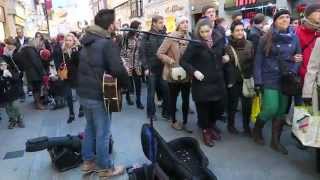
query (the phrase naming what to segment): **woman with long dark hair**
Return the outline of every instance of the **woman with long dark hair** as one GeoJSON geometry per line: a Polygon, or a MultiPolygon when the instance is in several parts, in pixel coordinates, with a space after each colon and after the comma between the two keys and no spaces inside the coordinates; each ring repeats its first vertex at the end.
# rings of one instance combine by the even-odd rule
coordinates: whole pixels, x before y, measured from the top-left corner
{"type": "MultiPolygon", "coordinates": [[[[126,68],[130,77],[130,82],[131,88],[135,89],[136,97],[136,105],[138,109],[144,109],[144,107],[142,103],[141,102],[141,92],[142,70],[142,63],[139,56],[140,44],[139,34],[135,32],[131,31],[123,38],[123,43],[121,53],[124,65],[126,68]],[[134,87],[132,85],[132,80],[134,84],[134,87]]],[[[130,28],[138,30],[140,27],[141,29],[141,23],[138,21],[134,21],[130,24],[130,28]]],[[[126,96],[127,103],[130,105],[133,105],[133,103],[130,96],[130,91],[127,91],[126,96]]]]}
{"type": "Polygon", "coordinates": [[[214,141],[221,138],[219,134],[213,129],[213,125],[220,116],[224,110],[224,104],[223,100],[225,96],[225,85],[223,69],[221,48],[223,50],[225,38],[217,31],[212,31],[212,23],[207,19],[202,19],[197,24],[195,31],[195,36],[201,43],[190,43],[182,58],[181,66],[192,76],[192,95],[195,102],[198,116],[199,125],[202,130],[204,144],[210,147],[214,146],[214,141]]]}
{"type": "Polygon", "coordinates": [[[244,133],[247,135],[251,136],[250,121],[251,108],[251,104],[252,98],[246,97],[242,93],[243,83],[244,79],[249,79],[253,77],[254,55],[254,50],[253,46],[251,42],[245,39],[245,33],[244,24],[240,21],[234,21],[231,25],[231,35],[228,40],[229,44],[226,48],[226,54],[229,55],[230,59],[226,66],[227,71],[226,78],[228,97],[228,104],[227,108],[228,118],[228,131],[232,134],[237,134],[239,133],[235,126],[235,120],[238,104],[239,99],[241,98],[242,108],[242,113],[244,133]]]}
{"type": "Polygon", "coordinates": [[[262,130],[266,122],[272,121],[272,133],[271,148],[284,154],[288,154],[287,148],[280,144],[280,138],[285,121],[285,116],[288,104],[288,96],[283,93],[281,86],[282,83],[281,78],[284,72],[284,68],[293,73],[297,73],[300,63],[302,60],[300,45],[296,36],[289,27],[290,23],[290,12],[287,10],[279,10],[274,16],[274,22],[270,29],[262,38],[259,44],[256,55],[254,72],[256,89],[262,90],[262,110],[257,119],[253,132],[253,136],[254,140],[257,144],[264,145],[264,140],[262,130]]]}

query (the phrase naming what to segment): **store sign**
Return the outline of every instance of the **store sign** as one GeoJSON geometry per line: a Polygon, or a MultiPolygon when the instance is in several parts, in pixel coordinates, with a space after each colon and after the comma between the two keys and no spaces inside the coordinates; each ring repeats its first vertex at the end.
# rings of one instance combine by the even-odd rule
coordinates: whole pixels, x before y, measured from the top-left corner
{"type": "Polygon", "coordinates": [[[25,23],[25,20],[20,17],[16,16],[15,17],[15,24],[20,26],[24,27],[25,23]]]}
{"type": "Polygon", "coordinates": [[[5,18],[5,12],[4,7],[0,6],[0,22],[5,22],[6,21],[5,18]]]}
{"type": "Polygon", "coordinates": [[[271,0],[225,0],[225,8],[240,8],[251,5],[262,3],[269,2],[274,2],[271,0]]]}
{"type": "Polygon", "coordinates": [[[173,6],[168,7],[165,9],[165,13],[175,13],[175,12],[184,10],[184,7],[182,6],[177,5],[173,5],[173,6]]]}

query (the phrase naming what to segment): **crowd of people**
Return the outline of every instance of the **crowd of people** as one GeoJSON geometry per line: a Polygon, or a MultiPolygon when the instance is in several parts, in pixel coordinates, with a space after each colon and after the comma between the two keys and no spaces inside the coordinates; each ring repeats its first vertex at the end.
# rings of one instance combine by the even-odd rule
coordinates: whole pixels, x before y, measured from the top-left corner
{"type": "Polygon", "coordinates": [[[188,16],[176,16],[176,31],[167,34],[163,17],[159,15],[153,16],[150,34],[139,33],[141,22],[134,20],[128,27],[137,31],[116,34],[115,14],[113,10],[100,10],[94,19],[95,25],[89,27],[81,34],[71,32],[65,35],[60,34],[54,39],[46,39],[41,33],[37,33],[33,39],[25,37],[22,30],[18,30],[16,38],[9,37],[5,40],[0,61],[0,103],[5,109],[9,118],[9,129],[16,127],[25,128],[22,115],[16,103],[17,98],[24,102],[25,97],[24,82],[27,82],[28,94],[33,94],[35,107],[39,110],[64,108],[66,102],[69,111],[68,124],[75,120],[73,89],[77,89],[80,105],[78,117],[85,117],[87,122],[82,152],[84,163],[82,170],[88,172],[99,169],[99,176],[113,176],[123,173],[124,167],[114,166],[111,158],[108,154],[111,118],[104,105],[101,87],[104,71],[118,79],[119,86],[126,90],[124,95],[128,105],[134,105],[131,95],[135,93],[135,103],[138,110],[146,109],[147,118],[154,122],[160,118],[156,116],[157,104],[161,102],[162,117],[170,122],[170,126],[176,130],[192,133],[194,129],[188,123],[190,113],[194,113],[190,105],[190,94],[195,104],[197,115],[197,125],[201,129],[203,143],[210,147],[222,139],[222,132],[217,125],[218,120],[226,119],[228,132],[235,135],[240,133],[235,124],[240,100],[241,104],[242,125],[245,135],[252,138],[258,145],[264,145],[263,130],[265,123],[272,121],[272,133],[271,148],[283,154],[288,154],[287,150],[280,142],[281,133],[286,121],[286,116],[290,110],[291,105],[312,104],[313,86],[317,81],[317,75],[320,70],[318,56],[311,54],[320,52],[320,4],[311,4],[306,8],[303,19],[293,17],[287,9],[277,9],[274,14],[272,24],[268,24],[265,14],[256,14],[249,27],[245,27],[240,13],[233,14],[230,26],[223,18],[217,17],[217,9],[213,6],[205,6],[202,10],[202,17],[190,33],[188,16]],[[262,109],[251,129],[251,111],[253,97],[261,93],[262,109]],[[293,85],[290,78],[286,82],[282,81],[287,74],[301,79],[299,93],[288,92],[286,85],[293,85]],[[177,100],[181,92],[182,99],[182,121],[177,119],[177,100]],[[142,86],[145,82],[147,87],[147,102],[142,102],[142,86]]]}

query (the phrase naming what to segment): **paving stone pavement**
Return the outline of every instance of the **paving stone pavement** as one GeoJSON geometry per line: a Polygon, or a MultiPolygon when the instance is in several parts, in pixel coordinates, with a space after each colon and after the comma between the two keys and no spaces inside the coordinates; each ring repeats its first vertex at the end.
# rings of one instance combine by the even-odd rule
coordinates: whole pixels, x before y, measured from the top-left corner
{"type": "MultiPolygon", "coordinates": [[[[209,167],[217,176],[219,180],[280,180],[284,179],[293,180],[320,180],[320,175],[315,170],[315,154],[313,148],[306,151],[298,150],[290,135],[290,129],[286,128],[282,141],[289,150],[289,156],[284,156],[274,152],[267,146],[256,146],[249,138],[242,136],[233,136],[228,133],[225,128],[225,124],[221,122],[219,125],[223,130],[223,140],[216,143],[215,147],[211,148],[205,147],[201,142],[201,147],[209,159],[210,163],[209,167]]],[[[44,111],[37,111],[32,109],[31,97],[25,103],[21,103],[20,106],[23,113],[26,125],[26,129],[19,129],[7,130],[8,121],[3,109],[1,109],[2,119],[0,126],[0,135],[1,139],[0,154],[0,180],[76,180],[80,179],[89,180],[95,180],[100,179],[96,176],[83,177],[79,168],[74,169],[63,173],[56,172],[52,167],[48,152],[44,151],[31,153],[24,153],[23,157],[19,158],[3,160],[3,158],[7,152],[25,150],[25,143],[27,139],[43,136],[55,137],[56,136],[64,136],[67,134],[77,134],[84,130],[85,118],[78,119],[70,125],[66,123],[68,111],[65,109],[53,111],[48,110],[44,111]]],[[[114,151],[115,163],[129,166],[133,164],[141,164],[147,161],[143,154],[140,141],[140,131],[143,124],[147,122],[145,111],[138,110],[134,105],[129,107],[124,103],[124,112],[113,114],[112,131],[115,142],[114,151]]],[[[189,136],[191,135],[185,133],[174,131],[165,120],[160,119],[155,124],[156,128],[164,138],[168,141],[178,137],[189,136]]],[[[196,114],[189,115],[189,125],[196,131],[190,136],[200,139],[200,131],[196,127],[196,114]]],[[[268,125],[264,132],[268,141],[269,140],[271,128],[268,125]]],[[[127,180],[128,178],[125,174],[124,176],[111,179],[114,180],[127,180]]],[[[237,123],[240,129],[241,120],[239,117],[237,123]]],[[[181,111],[178,111],[178,117],[181,118],[181,111]]],[[[146,102],[145,96],[142,102],[146,102]]]]}

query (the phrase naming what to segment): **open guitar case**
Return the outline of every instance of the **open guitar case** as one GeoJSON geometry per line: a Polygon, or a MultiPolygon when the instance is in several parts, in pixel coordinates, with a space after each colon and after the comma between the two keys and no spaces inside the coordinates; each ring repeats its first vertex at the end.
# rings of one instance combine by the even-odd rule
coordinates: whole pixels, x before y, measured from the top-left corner
{"type": "MultiPolygon", "coordinates": [[[[142,128],[141,135],[141,141],[143,150],[146,157],[151,161],[153,165],[159,166],[165,173],[169,177],[168,180],[217,180],[217,178],[208,168],[209,163],[208,159],[201,149],[199,144],[197,140],[191,137],[184,137],[173,140],[167,143],[154,128],[152,120],[150,124],[144,124],[142,128]]],[[[156,180],[162,180],[161,178],[156,180]]]]}

